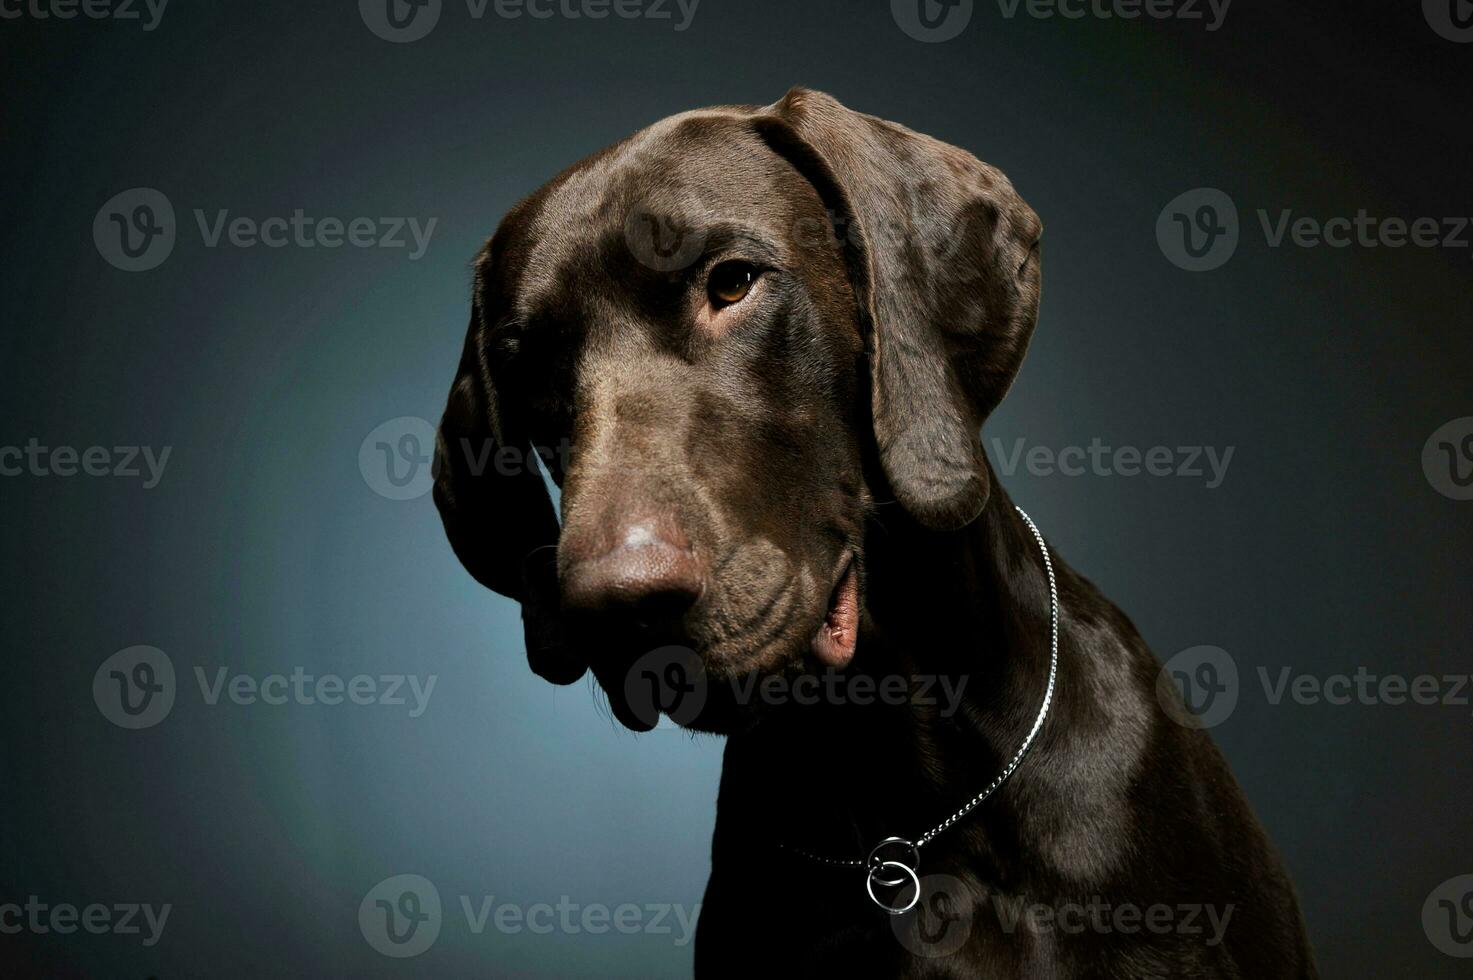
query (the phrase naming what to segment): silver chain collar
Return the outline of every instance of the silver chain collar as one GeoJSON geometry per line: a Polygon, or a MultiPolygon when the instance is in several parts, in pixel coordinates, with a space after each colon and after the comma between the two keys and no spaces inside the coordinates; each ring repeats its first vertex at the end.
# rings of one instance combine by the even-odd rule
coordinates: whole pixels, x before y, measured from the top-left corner
{"type": "Polygon", "coordinates": [[[919,860],[920,848],[962,819],[999,789],[1012,774],[1029,750],[1048,715],[1053,699],[1058,664],[1059,608],[1057,585],[1048,549],[1040,532],[1027,513],[1015,505],[1017,511],[1029,528],[1041,552],[1049,581],[1051,626],[1050,663],[1046,693],[1033,725],[1017,752],[991,783],[949,817],[913,842],[900,837],[889,837],[879,843],[866,858],[840,859],[822,856],[783,844],[783,849],[822,864],[840,867],[866,868],[866,890],[873,902],[890,914],[899,915],[911,910],[920,900],[919,860]],[[891,905],[876,895],[875,889],[901,888],[908,885],[913,894],[902,904],[891,905]],[[898,872],[899,877],[884,877],[898,872]]]}

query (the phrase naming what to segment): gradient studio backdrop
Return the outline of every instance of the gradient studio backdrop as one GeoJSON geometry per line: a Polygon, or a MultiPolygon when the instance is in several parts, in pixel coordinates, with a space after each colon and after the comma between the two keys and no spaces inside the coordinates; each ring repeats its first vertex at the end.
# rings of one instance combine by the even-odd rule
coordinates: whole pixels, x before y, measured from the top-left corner
{"type": "Polygon", "coordinates": [[[48,18],[8,0],[0,29],[4,188],[0,211],[0,446],[171,448],[161,479],[20,474],[0,478],[6,660],[0,695],[0,902],[171,906],[158,942],[144,934],[0,932],[0,976],[681,976],[691,968],[678,917],[702,897],[722,746],[717,739],[618,730],[584,684],[556,690],[527,671],[515,605],[481,590],[458,565],[404,456],[390,481],[377,442],[412,455],[416,424],[391,420],[438,417],[464,336],[471,256],[510,205],[567,164],[668,113],[707,104],[770,101],[800,82],[969,149],[1007,171],[1047,224],[1043,315],[1021,378],[983,436],[1010,489],[1065,557],[1127,611],[1162,658],[1203,645],[1227,650],[1239,674],[1236,709],[1213,730],[1296,879],[1326,977],[1466,976],[1423,906],[1444,882],[1473,872],[1471,706],[1273,702],[1260,676],[1468,674],[1473,503],[1423,449],[1441,426],[1455,445],[1473,424],[1473,247],[1271,247],[1256,216],[1449,218],[1473,214],[1473,45],[1444,38],[1436,4],[1234,2],[1224,22],[1007,17],[996,2],[964,3],[958,36],[933,44],[902,30],[905,3],[702,0],[686,28],[672,0],[671,19],[472,18],[464,0],[446,0],[434,30],[410,44],[384,41],[355,2],[171,3],[157,22],[48,18]],[[194,211],[237,216],[435,219],[427,249],[401,248],[206,247],[194,211]],[[435,675],[423,713],[407,705],[208,703],[195,672],[224,677],[435,675]],[[1198,187],[1223,190],[1241,215],[1237,253],[1212,271],[1183,271],[1157,242],[1157,219],[1169,201],[1198,187]],[[1114,447],[1233,450],[1224,478],[1057,472],[1000,457],[1093,443],[1114,447]],[[177,677],[173,707],[157,725],[130,731],[108,720],[92,687],[105,659],[137,644],[163,650],[177,677]],[[119,270],[99,250],[93,221],[112,196],[139,187],[159,190],[176,213],[173,252],[147,272],[119,270]],[[380,955],[358,921],[372,888],[400,873],[432,881],[442,905],[435,942],[412,960],[380,955]],[[461,905],[640,906],[634,935],[574,928],[471,928],[461,905]]]}

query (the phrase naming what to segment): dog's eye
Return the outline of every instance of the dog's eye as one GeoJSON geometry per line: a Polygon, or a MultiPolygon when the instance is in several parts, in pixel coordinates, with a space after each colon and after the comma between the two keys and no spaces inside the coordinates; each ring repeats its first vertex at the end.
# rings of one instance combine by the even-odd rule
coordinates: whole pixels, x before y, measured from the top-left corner
{"type": "Polygon", "coordinates": [[[728,261],[718,265],[712,270],[708,282],[708,295],[713,306],[721,307],[737,303],[746,297],[758,278],[759,270],[749,263],[740,261],[728,261]]]}

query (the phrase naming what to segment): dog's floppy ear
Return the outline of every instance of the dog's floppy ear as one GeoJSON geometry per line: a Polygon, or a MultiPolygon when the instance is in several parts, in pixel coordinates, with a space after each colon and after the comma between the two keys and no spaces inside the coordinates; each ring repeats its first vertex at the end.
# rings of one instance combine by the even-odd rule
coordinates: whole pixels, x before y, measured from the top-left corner
{"type": "Polygon", "coordinates": [[[517,432],[514,420],[502,418],[487,358],[486,326],[483,322],[483,278],[478,274],[471,319],[459,367],[437,437],[434,498],[452,548],[466,569],[483,585],[521,603],[528,658],[533,671],[554,683],[569,684],[583,676],[588,664],[566,645],[557,617],[560,601],[556,576],[556,549],[561,529],[527,437],[517,432]]]}
{"type": "Polygon", "coordinates": [[[965,526],[981,512],[991,489],[980,439],[981,424],[1003,399],[1022,362],[1037,316],[1040,295],[1039,220],[1001,172],[964,151],[884,120],[851,111],[826,94],[796,89],[754,117],[759,134],[813,183],[838,223],[871,355],[872,415],[882,466],[898,500],[922,523],[941,530],[965,526]]]}

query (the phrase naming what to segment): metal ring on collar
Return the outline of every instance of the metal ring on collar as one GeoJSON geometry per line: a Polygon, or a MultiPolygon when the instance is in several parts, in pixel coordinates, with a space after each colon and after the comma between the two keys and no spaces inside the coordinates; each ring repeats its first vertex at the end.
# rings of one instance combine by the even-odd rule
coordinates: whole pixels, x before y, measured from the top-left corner
{"type": "Polygon", "coordinates": [[[883,861],[878,868],[873,868],[868,872],[866,888],[871,899],[881,908],[891,915],[899,915],[910,911],[919,902],[921,889],[920,882],[916,871],[897,861],[883,861]],[[903,873],[902,881],[908,878],[915,891],[906,904],[899,906],[891,906],[875,895],[876,875],[879,871],[892,867],[903,873]]]}
{"type": "MultiPolygon", "coordinates": [[[[918,846],[910,841],[903,838],[893,836],[883,840],[872,849],[866,863],[872,877],[887,863],[893,862],[900,864],[912,872],[918,871],[920,858],[918,846]],[[881,852],[888,850],[901,852],[887,857],[881,852]]],[[[894,879],[875,878],[875,883],[883,887],[899,887],[907,881],[905,875],[894,879]]]]}

